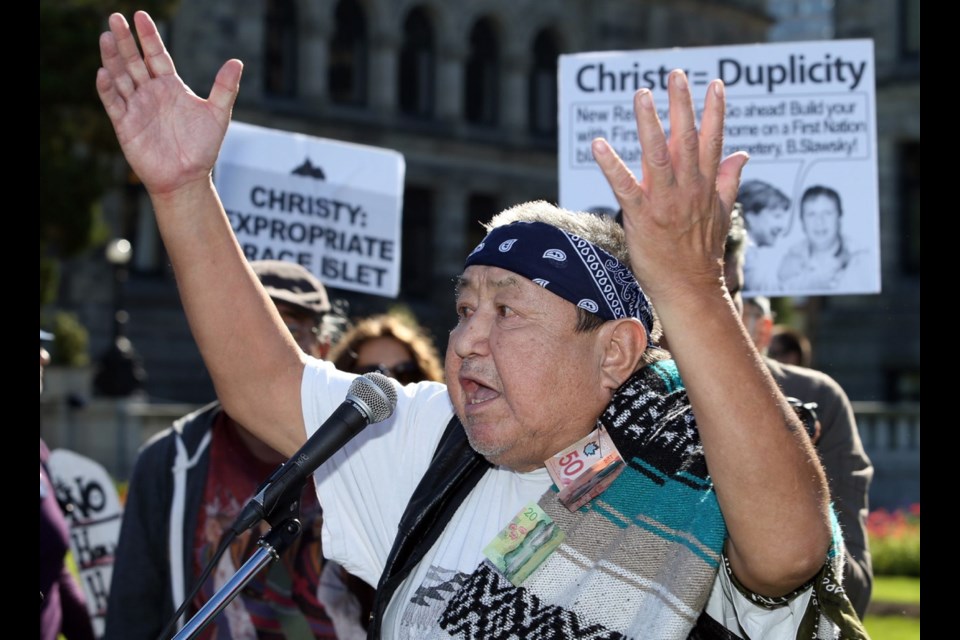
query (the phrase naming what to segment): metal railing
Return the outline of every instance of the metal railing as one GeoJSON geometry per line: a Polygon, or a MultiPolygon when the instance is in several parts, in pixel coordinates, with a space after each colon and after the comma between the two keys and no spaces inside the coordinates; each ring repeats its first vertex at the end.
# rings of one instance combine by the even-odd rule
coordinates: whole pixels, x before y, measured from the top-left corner
{"type": "Polygon", "coordinates": [[[920,448],[920,404],[900,404],[894,405],[871,402],[854,402],[853,405],[862,442],[867,451],[879,454],[904,454],[911,457],[917,456],[920,448]]]}
{"type": "Polygon", "coordinates": [[[874,466],[874,476],[870,491],[871,508],[885,507],[890,508],[900,507],[920,501],[920,403],[898,404],[889,404],[869,402],[854,402],[853,406],[862,443],[874,466]]]}

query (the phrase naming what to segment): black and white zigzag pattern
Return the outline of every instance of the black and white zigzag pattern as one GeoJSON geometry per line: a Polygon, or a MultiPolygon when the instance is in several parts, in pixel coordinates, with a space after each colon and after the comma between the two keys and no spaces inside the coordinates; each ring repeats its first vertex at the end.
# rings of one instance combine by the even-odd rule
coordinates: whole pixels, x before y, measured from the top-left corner
{"type": "Polygon", "coordinates": [[[444,602],[449,599],[451,593],[457,591],[468,579],[468,574],[443,570],[436,567],[431,567],[421,586],[417,588],[411,601],[414,604],[427,607],[436,602],[444,602]]]}
{"type": "Polygon", "coordinates": [[[621,454],[630,465],[640,471],[631,461],[639,457],[666,475],[676,477],[679,481],[689,483],[696,477],[706,482],[708,474],[699,433],[683,387],[668,389],[657,369],[667,376],[672,370],[673,364],[659,362],[637,371],[616,393],[599,421],[608,431],[621,454]],[[691,475],[685,477],[676,476],[681,471],[691,475]]]}
{"type": "Polygon", "coordinates": [[[515,587],[485,561],[448,604],[439,621],[441,627],[453,637],[498,640],[519,639],[530,640],[566,639],[571,638],[600,640],[626,638],[621,634],[598,625],[582,622],[576,614],[556,606],[542,604],[539,598],[522,588],[515,587]]]}

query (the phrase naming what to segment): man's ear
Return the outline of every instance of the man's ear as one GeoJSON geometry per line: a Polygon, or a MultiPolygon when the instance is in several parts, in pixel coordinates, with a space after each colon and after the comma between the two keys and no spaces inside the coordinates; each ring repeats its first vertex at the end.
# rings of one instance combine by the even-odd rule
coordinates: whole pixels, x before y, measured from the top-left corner
{"type": "Polygon", "coordinates": [[[603,385],[612,392],[618,388],[638,369],[648,341],[646,331],[640,322],[634,317],[607,322],[602,329],[604,333],[603,358],[601,365],[602,381],[603,385]]]}

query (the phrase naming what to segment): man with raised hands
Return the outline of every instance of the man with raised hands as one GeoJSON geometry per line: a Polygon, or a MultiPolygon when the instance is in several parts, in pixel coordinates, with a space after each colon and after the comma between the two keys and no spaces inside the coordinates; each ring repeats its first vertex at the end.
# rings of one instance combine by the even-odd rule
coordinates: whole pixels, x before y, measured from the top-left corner
{"type": "MultiPolygon", "coordinates": [[[[669,82],[671,136],[666,139],[649,90],[638,91],[634,103],[644,160],[642,181],[632,175],[605,140],[594,141],[593,152],[624,210],[625,233],[611,220],[567,212],[542,202],[521,204],[494,217],[485,240],[468,256],[456,292],[457,324],[451,332],[445,363],[447,384],[421,383],[403,387],[393,417],[364,431],[317,470],[315,479],[324,514],[324,552],[378,588],[370,630],[372,636],[423,638],[472,637],[837,637],[849,611],[834,573],[828,491],[811,443],[754,350],[727,292],[722,275],[723,247],[745,154],[721,158],[725,102],[722,82],[709,85],[699,132],[686,75],[675,70],[669,82]],[[659,326],[650,303],[669,332],[672,355],[656,347],[659,326]]],[[[225,62],[206,101],[183,85],[150,17],[140,11],[134,18],[142,55],[123,16],[114,14],[100,42],[103,63],[96,85],[127,159],[151,196],[192,329],[226,410],[278,451],[292,454],[342,400],[353,377],[301,353],[243,258],[210,177],[239,87],[242,63],[225,62]]]]}

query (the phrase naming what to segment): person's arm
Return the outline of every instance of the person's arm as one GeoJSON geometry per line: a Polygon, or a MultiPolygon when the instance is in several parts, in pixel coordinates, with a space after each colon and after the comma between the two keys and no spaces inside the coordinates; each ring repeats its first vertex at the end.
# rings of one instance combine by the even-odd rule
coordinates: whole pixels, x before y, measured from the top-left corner
{"type": "Polygon", "coordinates": [[[650,90],[640,90],[635,96],[635,110],[643,157],[643,178],[639,183],[604,139],[593,142],[594,154],[622,208],[633,269],[661,318],[697,420],[708,465],[729,534],[725,551],[738,578],[748,588],[763,595],[784,595],[811,578],[824,563],[831,537],[828,515],[828,493],[823,473],[807,436],[763,364],[739,318],[722,278],[723,247],[746,154],[737,153],[721,161],[723,143],[724,87],[718,80],[708,87],[700,132],[696,128],[691,95],[685,74],[674,71],[669,82],[671,137],[666,140],[650,90]]]}
{"type": "Polygon", "coordinates": [[[299,396],[304,357],[244,258],[211,180],[212,168],[221,147],[238,89],[242,68],[240,60],[230,60],[221,67],[207,101],[197,96],[182,82],[151,18],[141,11],[133,16],[143,52],[142,56],[125,19],[119,13],[109,16],[109,31],[101,35],[100,46],[103,67],[97,72],[97,89],[127,160],[150,194],[166,249],[173,265],[180,294],[193,333],[215,385],[218,396],[228,413],[277,451],[291,455],[305,439],[299,396]]]}

